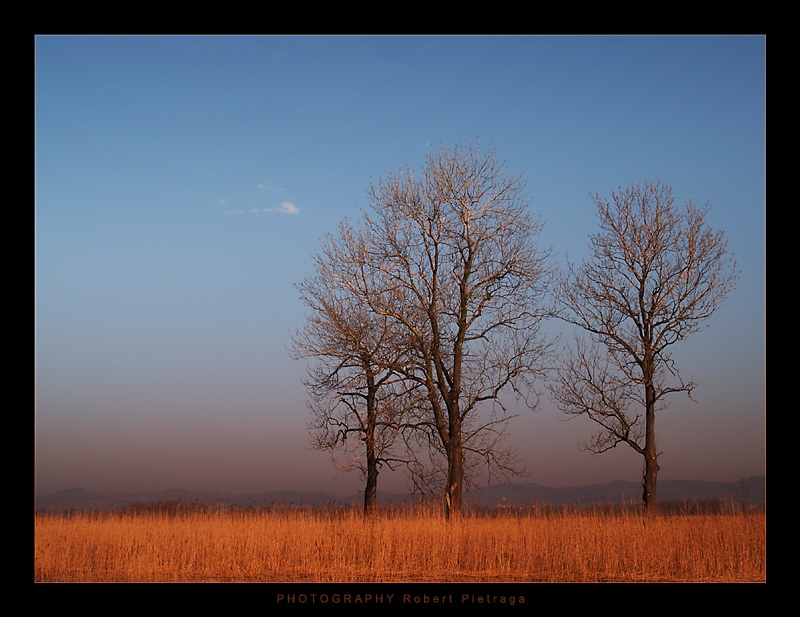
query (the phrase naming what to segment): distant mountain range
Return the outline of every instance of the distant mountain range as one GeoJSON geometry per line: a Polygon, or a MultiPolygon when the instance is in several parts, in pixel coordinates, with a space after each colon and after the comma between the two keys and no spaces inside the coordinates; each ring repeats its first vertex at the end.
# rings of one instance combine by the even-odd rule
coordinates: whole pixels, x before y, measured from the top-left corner
{"type": "MultiPolygon", "coordinates": [[[[359,494],[345,496],[321,492],[287,491],[273,491],[247,495],[199,492],[176,489],[142,493],[108,494],[75,488],[60,491],[51,495],[35,497],[35,510],[60,511],[71,509],[92,510],[120,509],[131,504],[145,504],[176,501],[207,505],[224,504],[230,507],[269,507],[275,505],[313,506],[333,506],[362,503],[363,496],[359,494]]],[[[582,506],[619,503],[634,504],[641,501],[641,484],[631,481],[619,481],[610,483],[556,488],[530,483],[507,485],[491,485],[467,492],[466,503],[478,507],[551,505],[556,506],[571,504],[582,506]]],[[[717,482],[686,480],[658,480],[657,496],[660,502],[690,501],[697,502],[718,500],[753,505],[765,504],[765,476],[761,475],[732,482],[717,482]]],[[[402,494],[379,493],[379,502],[385,505],[400,504],[417,499],[402,494]]]]}
{"type": "MultiPolygon", "coordinates": [[[[511,506],[532,505],[536,503],[550,504],[556,506],[571,504],[586,506],[600,504],[629,504],[641,502],[642,488],[640,482],[630,481],[617,481],[611,483],[554,488],[535,484],[501,485],[483,487],[472,494],[480,505],[492,506],[505,505],[511,506]]],[[[683,501],[696,502],[718,500],[728,502],[732,500],[738,503],[745,502],[749,505],[761,505],[765,503],[765,475],[740,479],[734,482],[721,482],[686,480],[658,480],[657,489],[657,498],[659,502],[674,502],[683,501]]]]}

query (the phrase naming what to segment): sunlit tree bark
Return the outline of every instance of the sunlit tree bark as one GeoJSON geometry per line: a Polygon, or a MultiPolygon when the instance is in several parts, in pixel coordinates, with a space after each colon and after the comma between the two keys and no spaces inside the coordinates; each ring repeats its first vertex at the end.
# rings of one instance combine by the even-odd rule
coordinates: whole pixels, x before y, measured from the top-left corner
{"type": "Polygon", "coordinates": [[[644,457],[643,503],[649,510],[655,505],[658,462],[655,424],[656,412],[666,406],[666,395],[678,392],[691,393],[696,384],[682,380],[670,354],[671,346],[704,327],[735,284],[737,272],[723,232],[712,230],[706,222],[708,206],[699,209],[690,202],[681,208],[675,205],[671,186],[653,181],[612,192],[609,200],[594,195],[600,231],[590,237],[590,257],[578,266],[569,263],[557,288],[558,316],[579,328],[575,344],[565,353],[556,384],[551,389],[562,410],[569,414],[589,416],[601,429],[586,447],[597,454],[624,442],[644,457]]]}

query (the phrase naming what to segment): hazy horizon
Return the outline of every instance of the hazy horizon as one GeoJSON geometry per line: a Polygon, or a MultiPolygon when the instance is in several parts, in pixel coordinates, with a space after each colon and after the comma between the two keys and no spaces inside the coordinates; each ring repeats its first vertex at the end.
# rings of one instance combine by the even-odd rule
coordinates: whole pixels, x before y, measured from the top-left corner
{"type": "MultiPolygon", "coordinates": [[[[35,42],[35,493],[42,496],[72,487],[109,493],[172,489],[245,494],[276,490],[358,491],[363,485],[357,473],[339,474],[325,453],[309,450],[304,363],[290,358],[291,333],[304,324],[304,309],[294,287],[310,270],[319,239],[345,217],[359,217],[370,181],[406,165],[416,169],[433,146],[469,140],[492,144],[511,170],[525,175],[531,194],[531,212],[545,220],[542,242],[573,259],[580,258],[596,225],[590,193],[606,195],[618,187],[656,177],[673,186],[677,203],[711,204],[709,223],[726,234],[741,271],[739,285],[704,330],[673,349],[681,375],[699,382],[692,401],[677,395],[657,418],[662,479],[726,481],[765,474],[765,36],[37,36],[35,42]]],[[[626,446],[597,457],[577,449],[594,429],[584,417],[567,421],[545,396],[537,413],[522,407],[508,429],[529,474],[519,480],[555,487],[641,479],[642,458],[626,446]]],[[[378,491],[399,492],[408,484],[398,473],[381,472],[378,491]]]]}

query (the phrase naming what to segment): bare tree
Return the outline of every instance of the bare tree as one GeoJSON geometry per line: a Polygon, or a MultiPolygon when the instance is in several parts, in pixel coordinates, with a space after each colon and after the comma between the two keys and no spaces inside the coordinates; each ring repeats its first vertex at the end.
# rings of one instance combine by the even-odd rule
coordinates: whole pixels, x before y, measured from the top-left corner
{"type": "Polygon", "coordinates": [[[648,510],[655,505],[658,466],[655,424],[656,412],[666,406],[665,396],[681,391],[690,395],[696,384],[682,380],[670,354],[671,346],[704,327],[734,286],[738,275],[723,232],[714,231],[705,223],[709,205],[698,209],[689,201],[683,209],[675,206],[671,186],[652,181],[611,192],[610,200],[594,196],[601,231],[590,237],[590,258],[577,267],[569,263],[557,288],[558,316],[577,327],[587,338],[576,337],[576,343],[566,354],[552,391],[562,410],[569,414],[586,415],[600,426],[600,431],[585,447],[598,454],[624,442],[644,457],[643,502],[648,510]]]}
{"type": "Polygon", "coordinates": [[[371,212],[365,216],[372,254],[367,262],[376,272],[372,279],[383,282],[367,299],[374,314],[388,317],[401,332],[410,351],[402,370],[406,378],[418,384],[426,397],[428,436],[446,460],[445,499],[449,516],[461,515],[466,458],[473,454],[495,470],[508,464],[508,459],[500,457],[497,439],[509,417],[501,395],[513,390],[532,406],[533,381],[544,372],[543,360],[551,344],[542,333],[543,312],[540,308],[550,275],[549,251],[537,247],[541,224],[528,215],[524,181],[519,176],[506,173],[505,164],[497,160],[493,148],[483,149],[466,144],[451,150],[441,148],[427,158],[418,180],[408,168],[373,183],[369,190],[371,212]],[[492,411],[488,417],[479,414],[486,406],[492,411]]]}
{"type": "Polygon", "coordinates": [[[309,379],[306,384],[311,396],[312,421],[310,425],[314,447],[332,452],[352,453],[353,436],[357,441],[356,453],[345,467],[360,467],[365,475],[364,510],[366,514],[374,513],[377,505],[377,486],[379,466],[392,463],[392,451],[408,396],[403,393],[398,368],[404,361],[406,350],[398,340],[392,319],[371,312],[364,299],[371,291],[365,264],[366,255],[363,236],[345,220],[340,226],[338,236],[328,235],[323,241],[321,249],[314,257],[315,272],[298,285],[302,300],[309,309],[306,326],[294,336],[293,354],[298,358],[312,358],[317,361],[309,370],[309,379]]]}

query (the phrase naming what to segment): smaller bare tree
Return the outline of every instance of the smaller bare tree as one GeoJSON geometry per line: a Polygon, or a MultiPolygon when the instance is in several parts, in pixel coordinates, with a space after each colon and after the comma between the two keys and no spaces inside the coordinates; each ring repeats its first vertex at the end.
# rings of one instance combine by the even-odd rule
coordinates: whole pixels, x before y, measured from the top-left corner
{"type": "Polygon", "coordinates": [[[658,458],[655,424],[656,412],[666,406],[666,396],[680,391],[691,395],[696,383],[683,381],[670,354],[670,347],[701,329],[723,302],[737,280],[736,266],[729,254],[724,233],[713,231],[706,223],[707,208],[696,208],[690,201],[683,209],[675,206],[671,187],[657,182],[648,182],[612,192],[610,200],[594,196],[601,231],[590,237],[591,256],[578,267],[568,264],[557,288],[558,317],[578,327],[579,334],[573,347],[567,351],[552,392],[564,413],[588,416],[601,430],[585,447],[598,454],[625,443],[644,457],[643,502],[649,510],[655,505],[658,458]]]}
{"type": "Polygon", "coordinates": [[[380,466],[392,463],[391,454],[409,396],[399,372],[407,352],[397,337],[393,322],[389,318],[372,313],[364,299],[371,292],[369,276],[365,274],[365,249],[363,236],[345,220],[336,238],[328,234],[315,258],[315,272],[298,285],[302,301],[310,309],[304,329],[295,335],[292,353],[297,358],[313,358],[317,363],[310,368],[306,385],[311,395],[312,421],[310,425],[314,447],[323,450],[352,454],[353,437],[362,448],[344,467],[360,467],[365,475],[364,508],[366,514],[374,513],[377,505],[377,483],[380,466]]]}

